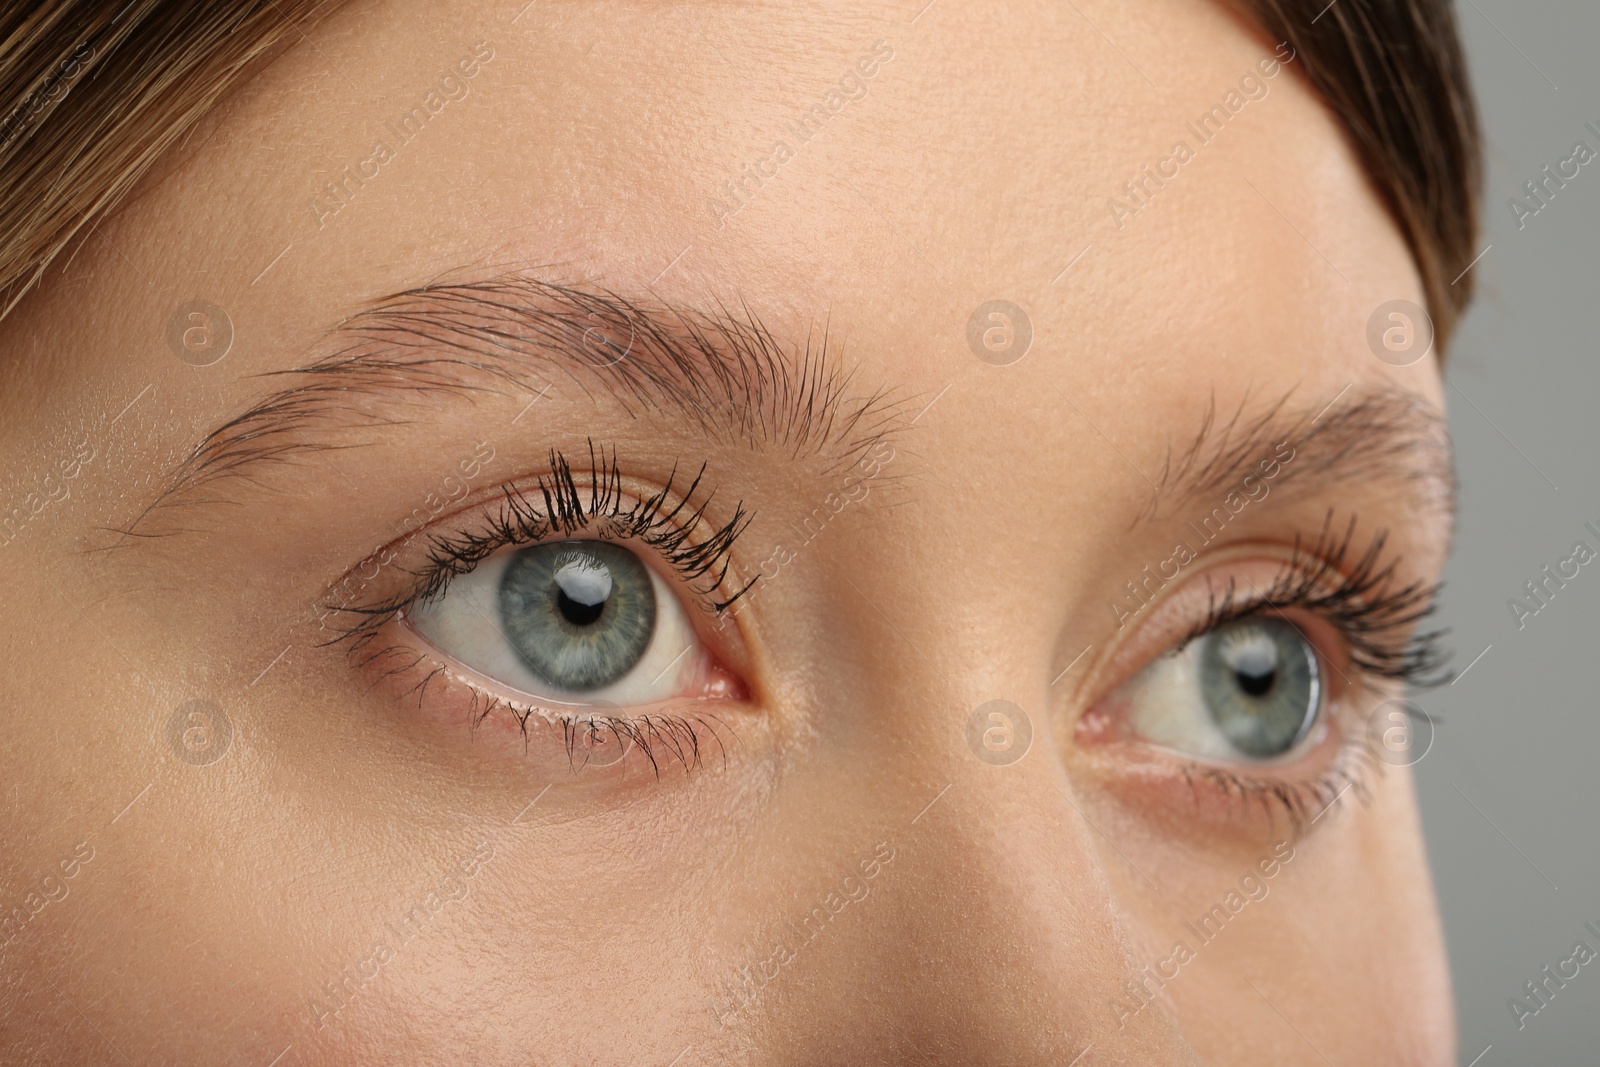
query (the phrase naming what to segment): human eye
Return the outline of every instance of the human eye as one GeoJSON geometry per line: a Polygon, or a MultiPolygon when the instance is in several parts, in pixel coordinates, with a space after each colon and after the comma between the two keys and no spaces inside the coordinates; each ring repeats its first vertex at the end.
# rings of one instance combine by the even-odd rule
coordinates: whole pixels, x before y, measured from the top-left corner
{"type": "Polygon", "coordinates": [[[403,623],[459,664],[528,698],[574,707],[592,706],[601,701],[620,706],[656,703],[676,695],[682,677],[698,669],[696,634],[675,594],[634,551],[610,541],[577,538],[504,549],[454,579],[436,598],[416,604],[402,615],[403,623]]]}
{"type": "Polygon", "coordinates": [[[1130,729],[1148,743],[1209,760],[1265,763],[1283,759],[1313,740],[1326,715],[1322,662],[1315,647],[1293,624],[1282,618],[1254,615],[1222,624],[1186,642],[1182,647],[1152,662],[1129,683],[1126,714],[1130,729]]]}
{"type": "Polygon", "coordinates": [[[717,527],[705,517],[713,495],[704,485],[704,469],[678,494],[675,469],[653,493],[625,478],[614,457],[590,449],[588,472],[576,473],[561,452],[551,453],[549,472],[530,484],[505,484],[494,497],[409,536],[379,554],[393,560],[389,595],[331,604],[329,615],[343,621],[334,640],[348,643],[354,660],[392,695],[413,696],[426,721],[503,734],[510,724],[529,754],[556,751],[576,769],[617,765],[634,751],[659,773],[663,751],[690,766],[725,723],[719,707],[745,699],[745,687],[697,621],[724,611],[745,589],[728,590],[729,553],[751,516],[736,504],[728,521],[717,527]]]}
{"type": "Polygon", "coordinates": [[[1288,553],[1275,559],[1247,548],[1194,579],[1150,620],[1151,637],[1130,641],[1129,652],[1144,659],[1106,696],[1093,704],[1076,725],[1080,742],[1117,752],[1145,785],[1171,785],[1207,814],[1235,814],[1247,809],[1287,818],[1297,832],[1346,789],[1361,791],[1374,764],[1374,736],[1363,721],[1363,706],[1396,686],[1438,684],[1443,631],[1417,632],[1416,625],[1432,612],[1437,585],[1403,577],[1403,560],[1386,552],[1386,536],[1379,531],[1359,555],[1351,551],[1355,522],[1336,532],[1330,518],[1313,544],[1296,539],[1288,553]]]}

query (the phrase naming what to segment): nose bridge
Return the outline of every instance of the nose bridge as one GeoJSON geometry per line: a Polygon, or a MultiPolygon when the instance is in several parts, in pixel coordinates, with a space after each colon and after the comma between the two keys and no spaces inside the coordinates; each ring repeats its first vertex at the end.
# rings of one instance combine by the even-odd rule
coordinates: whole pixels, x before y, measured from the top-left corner
{"type": "Polygon", "coordinates": [[[903,565],[886,559],[876,581],[860,582],[839,627],[820,637],[822,661],[834,668],[810,678],[804,701],[819,724],[816,757],[786,783],[778,835],[816,853],[797,866],[792,845],[786,869],[803,875],[808,888],[786,892],[799,921],[785,923],[781,957],[769,968],[794,977],[772,985],[784,1006],[764,1016],[758,1048],[801,1050],[797,1062],[1004,1064],[1192,1064],[1198,1061],[1159,1002],[1131,1016],[1124,1008],[1135,973],[1129,933],[1089,825],[1073,799],[1048,711],[1051,635],[1005,624],[1024,616],[1037,590],[979,575],[949,573],[913,582],[903,565]],[[826,865],[832,872],[827,885],[809,876],[826,865]],[[1016,613],[998,609],[994,597],[1015,601],[1016,613]]]}
{"type": "MultiPolygon", "coordinates": [[[[804,1062],[1015,1064],[1188,1064],[1198,1062],[1157,1002],[1130,1018],[1124,1005],[1135,974],[1129,936],[1090,827],[1074,802],[1043,710],[1025,712],[1026,690],[1016,690],[1018,704],[952,701],[953,688],[979,692],[995,687],[995,672],[1021,668],[988,660],[964,678],[902,643],[867,684],[871,714],[851,716],[852,726],[833,737],[828,758],[802,791],[827,797],[821,806],[796,805],[826,813],[831,832],[856,842],[855,854],[795,907],[799,920],[787,924],[785,948],[797,963],[786,1009],[770,1019],[772,1046],[805,1047],[804,1062]]],[[[819,830],[791,824],[784,831],[814,838],[819,830]]]]}
{"type": "Polygon", "coordinates": [[[1067,794],[1047,742],[1015,764],[1001,766],[957,758],[936,800],[905,827],[896,846],[893,876],[879,888],[880,920],[866,925],[852,967],[865,977],[862,994],[883,1027],[936,1062],[1042,1064],[1138,1062],[1155,1065],[1196,1062],[1163,1011],[1147,1010],[1131,1021],[1115,1008],[1134,972],[1128,932],[1088,828],[1067,794]]]}

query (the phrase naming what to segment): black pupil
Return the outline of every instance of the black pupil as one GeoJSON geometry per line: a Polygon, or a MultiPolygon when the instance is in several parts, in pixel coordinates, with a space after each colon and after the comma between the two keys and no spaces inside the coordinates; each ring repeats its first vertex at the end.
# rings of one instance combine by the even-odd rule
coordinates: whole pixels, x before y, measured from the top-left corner
{"type": "Polygon", "coordinates": [[[1305,734],[1317,712],[1320,687],[1314,650],[1290,623],[1248,616],[1216,628],[1207,639],[1200,658],[1201,688],[1208,714],[1232,746],[1245,756],[1269,760],[1290,751],[1305,734]]]}
{"type": "Polygon", "coordinates": [[[564,693],[584,693],[613,685],[634,669],[649,649],[656,626],[656,603],[650,572],[629,549],[601,540],[547,542],[520,549],[507,561],[499,589],[499,616],[507,641],[540,681],[564,693]]]}
{"type": "Polygon", "coordinates": [[[558,595],[559,610],[567,621],[577,626],[587,626],[599,619],[605,609],[605,600],[595,604],[586,604],[572,598],[562,589],[558,595]]]}
{"type": "Polygon", "coordinates": [[[1263,673],[1253,673],[1243,670],[1235,670],[1235,677],[1238,685],[1246,693],[1254,697],[1262,696],[1271,690],[1275,682],[1277,674],[1276,669],[1269,669],[1263,673]]]}

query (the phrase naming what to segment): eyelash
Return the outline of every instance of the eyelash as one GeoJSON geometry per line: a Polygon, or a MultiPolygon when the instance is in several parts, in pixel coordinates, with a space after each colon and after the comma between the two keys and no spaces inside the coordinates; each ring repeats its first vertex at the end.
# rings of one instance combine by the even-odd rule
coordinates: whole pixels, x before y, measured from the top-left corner
{"type": "Polygon", "coordinates": [[[1441,584],[1416,581],[1396,588],[1397,557],[1382,564],[1388,531],[1378,531],[1358,558],[1346,569],[1357,520],[1352,516],[1342,533],[1335,532],[1331,510],[1316,540],[1308,550],[1297,535],[1288,560],[1268,588],[1241,597],[1232,578],[1219,596],[1212,593],[1206,615],[1184,636],[1179,648],[1210,630],[1239,619],[1296,608],[1326,620],[1337,629],[1350,649],[1352,666],[1366,678],[1391,680],[1420,688],[1436,687],[1451,680],[1449,674],[1438,674],[1449,656],[1442,643],[1449,630],[1443,629],[1412,633],[1408,640],[1400,641],[1416,624],[1434,613],[1441,584]]]}
{"type": "MultiPolygon", "coordinates": [[[[706,471],[703,463],[683,495],[669,510],[666,505],[678,476],[676,464],[659,493],[631,503],[622,491],[622,475],[614,450],[609,456],[590,441],[587,491],[578,485],[565,454],[552,449],[549,472],[528,489],[505,485],[500,510],[485,520],[481,531],[430,535],[425,563],[408,589],[381,603],[366,606],[328,605],[330,612],[353,615],[356,621],[332,640],[351,640],[353,653],[364,649],[384,625],[412,606],[441,596],[451,582],[503,547],[538,543],[553,536],[600,527],[603,538],[638,541],[657,551],[714,614],[723,612],[753,587],[755,578],[724,599],[715,599],[730,569],[729,553],[753,517],[740,503],[730,520],[701,541],[691,541],[714,494],[709,491],[694,505],[706,471]]],[[[1363,677],[1387,679],[1422,688],[1445,683],[1450,676],[1437,674],[1447,656],[1441,644],[1447,630],[1431,630],[1395,640],[1434,612],[1439,584],[1416,581],[1396,587],[1397,559],[1382,563],[1387,534],[1380,530],[1348,568],[1356,520],[1352,517],[1342,533],[1334,531],[1332,511],[1309,549],[1297,536],[1289,559],[1267,589],[1241,596],[1233,580],[1209,599],[1206,612],[1175,648],[1233,620],[1296,608],[1324,619],[1336,628],[1350,650],[1350,663],[1363,677]]],[[[1368,773],[1378,765],[1371,737],[1348,741],[1332,765],[1315,781],[1293,783],[1195,763],[1184,770],[1187,781],[1203,776],[1226,795],[1282,812],[1299,834],[1312,811],[1324,808],[1348,788],[1365,803],[1368,773]]],[[[721,747],[720,721],[661,714],[630,717],[557,715],[569,759],[577,770],[580,742],[592,743],[609,733],[617,744],[637,745],[659,775],[658,750],[665,750],[687,768],[698,764],[706,728],[721,747]]],[[[534,711],[484,693],[476,722],[502,708],[515,716],[524,734],[534,711]]],[[[371,653],[366,662],[413,650],[395,646],[371,653]]],[[[418,683],[419,698],[441,667],[418,683]]]]}
{"type": "MultiPolygon", "coordinates": [[[[1290,558],[1267,589],[1240,596],[1232,579],[1220,594],[1212,593],[1206,614],[1175,647],[1179,649],[1209,631],[1236,620],[1297,609],[1320,617],[1335,627],[1350,650],[1350,663],[1361,680],[1385,679],[1418,689],[1446,685],[1452,674],[1441,669],[1450,655],[1443,645],[1447,628],[1411,633],[1413,626],[1435,613],[1440,584],[1416,581],[1397,587],[1398,557],[1382,563],[1388,532],[1379,530],[1347,569],[1357,519],[1351,518],[1342,533],[1335,530],[1331,510],[1310,549],[1296,536],[1290,558]]],[[[1225,795],[1247,804],[1260,803],[1269,815],[1283,813],[1296,836],[1303,834],[1311,820],[1349,789],[1364,804],[1370,797],[1370,775],[1382,771],[1374,737],[1368,730],[1346,739],[1330,766],[1314,780],[1294,782],[1190,762],[1182,773],[1192,788],[1197,777],[1209,781],[1225,795]]]]}
{"type": "Polygon", "coordinates": [[[557,449],[550,452],[550,471],[529,488],[502,485],[501,509],[484,520],[481,531],[428,535],[427,558],[411,587],[389,600],[369,606],[323,605],[328,612],[354,614],[358,621],[338,633],[335,641],[369,635],[409,606],[439,598],[452,580],[472,571],[484,559],[506,546],[535,544],[556,536],[598,528],[602,540],[636,540],[658,552],[714,614],[722,613],[754,586],[755,578],[722,601],[714,598],[728,575],[732,547],[754,516],[739,503],[728,522],[701,541],[692,540],[715,493],[709,490],[694,504],[706,471],[703,463],[679,501],[665,511],[678,475],[676,464],[658,493],[642,501],[630,501],[622,490],[622,472],[614,454],[598,453],[590,441],[588,491],[578,485],[566,456],[557,449]],[[694,510],[680,522],[679,515],[690,506],[694,510]]]}
{"type": "MultiPolygon", "coordinates": [[[[602,540],[639,542],[656,552],[676,573],[709,613],[722,614],[760,579],[755,577],[724,599],[717,599],[731,568],[731,550],[754,516],[739,503],[728,521],[703,538],[695,539],[715,490],[700,492],[707,466],[703,463],[677,502],[668,508],[679,474],[675,463],[660,491],[642,500],[630,499],[623,490],[623,476],[614,450],[608,455],[589,441],[586,485],[580,485],[565,454],[551,450],[548,471],[530,487],[502,486],[499,510],[482,518],[478,529],[427,535],[425,559],[406,590],[374,604],[324,604],[324,614],[350,618],[326,644],[348,642],[362,666],[390,657],[397,660],[389,674],[402,674],[427,658],[412,647],[397,644],[373,651],[370,644],[386,625],[412,607],[441,597],[452,582],[504,547],[529,545],[580,531],[593,531],[602,540]]],[[[562,727],[565,747],[574,770],[579,769],[578,748],[610,737],[617,745],[637,746],[659,776],[658,751],[668,754],[686,767],[698,766],[707,731],[725,753],[719,718],[657,713],[638,716],[575,715],[536,707],[524,707],[474,688],[474,724],[501,709],[515,716],[526,740],[529,720],[539,713],[562,727]]],[[[421,701],[429,683],[445,670],[439,665],[412,688],[421,701]]]]}
{"type": "Polygon", "coordinates": [[[1287,819],[1292,838],[1297,840],[1305,834],[1311,822],[1349,789],[1363,805],[1370,800],[1371,775],[1381,772],[1382,764],[1377,755],[1377,740],[1366,734],[1345,739],[1329,767],[1314,779],[1297,782],[1242,773],[1236,770],[1191,763],[1184,768],[1184,779],[1192,791],[1197,777],[1208,781],[1224,795],[1245,805],[1260,804],[1270,819],[1280,814],[1287,819]]]}

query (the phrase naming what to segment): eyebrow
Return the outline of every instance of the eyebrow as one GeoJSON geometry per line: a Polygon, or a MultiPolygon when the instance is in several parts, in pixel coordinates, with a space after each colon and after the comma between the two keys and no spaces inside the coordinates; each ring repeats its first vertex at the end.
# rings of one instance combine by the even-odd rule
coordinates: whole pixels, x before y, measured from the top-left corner
{"type": "Polygon", "coordinates": [[[196,490],[222,480],[252,476],[263,467],[336,446],[317,442],[323,431],[399,424],[371,401],[482,393],[538,395],[539,375],[564,376],[590,397],[597,386],[630,418],[664,412],[675,415],[717,440],[819,461],[823,473],[848,468],[889,434],[903,408],[889,388],[864,394],[853,390],[854,373],[839,366],[838,348],[823,328],[796,342],[783,342],[747,307],[702,310],[624,296],[611,290],[558,284],[519,271],[481,280],[424,285],[381,298],[339,322],[319,346],[334,350],[304,366],[260,375],[291,382],[210,431],[178,466],[164,491],[120,533],[141,537],[140,526],[153,512],[187,502],[203,502],[196,490]]]}
{"type": "Polygon", "coordinates": [[[1134,520],[1133,527],[1188,510],[1223,506],[1228,495],[1253,493],[1246,480],[1275,481],[1273,487],[1304,497],[1354,483],[1377,484],[1405,494],[1408,502],[1443,515],[1453,527],[1457,490],[1451,442],[1444,416],[1418,395],[1398,388],[1348,388],[1331,402],[1314,408],[1297,406],[1288,394],[1247,417],[1248,396],[1226,417],[1219,415],[1213,396],[1196,432],[1180,445],[1170,445],[1150,499],[1134,520]],[[1283,461],[1278,451],[1285,444],[1293,449],[1292,460],[1283,461]],[[1273,476],[1263,475],[1277,461],[1273,476]]]}

